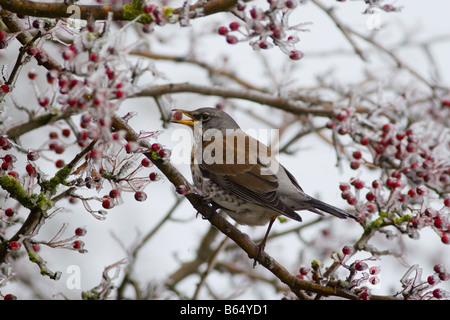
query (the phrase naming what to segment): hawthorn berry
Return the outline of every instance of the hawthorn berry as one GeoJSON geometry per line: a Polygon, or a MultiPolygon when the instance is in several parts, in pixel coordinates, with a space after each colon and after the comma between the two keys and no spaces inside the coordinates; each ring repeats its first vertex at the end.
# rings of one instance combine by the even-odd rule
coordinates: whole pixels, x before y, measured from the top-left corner
{"type": "Polygon", "coordinates": [[[303,57],[303,53],[299,52],[301,51],[296,50],[292,50],[291,52],[290,50],[289,58],[292,60],[299,60],[303,57]]]}
{"type": "Polygon", "coordinates": [[[346,255],[352,254],[353,252],[353,247],[346,245],[342,248],[342,253],[344,253],[346,255]]]}
{"type": "Polygon", "coordinates": [[[12,251],[16,251],[20,250],[21,246],[21,245],[22,244],[17,241],[12,241],[9,243],[9,247],[12,251]]]}
{"type": "Polygon", "coordinates": [[[438,264],[434,265],[433,269],[436,273],[440,274],[442,273],[446,273],[446,270],[444,265],[442,264],[438,264]]]}
{"type": "Polygon", "coordinates": [[[5,84],[2,84],[0,87],[1,91],[5,92],[3,93],[7,93],[11,90],[10,89],[9,85],[5,84]]]}
{"type": "Polygon", "coordinates": [[[80,240],[76,240],[72,243],[72,247],[77,250],[81,250],[84,246],[84,242],[80,240]]]}
{"type": "Polygon", "coordinates": [[[228,34],[228,28],[224,26],[222,26],[218,28],[218,32],[219,34],[224,36],[228,34]]]}
{"type": "Polygon", "coordinates": [[[7,294],[4,296],[4,300],[17,300],[17,297],[15,295],[11,294],[7,294]]]}
{"type": "Polygon", "coordinates": [[[64,167],[65,163],[65,161],[61,159],[57,159],[59,160],[56,160],[55,164],[57,168],[61,168],[64,167]]]}
{"type": "Polygon", "coordinates": [[[178,112],[174,112],[172,116],[172,119],[175,120],[181,120],[183,116],[183,114],[181,112],[177,111],[178,112]]]}
{"type": "Polygon", "coordinates": [[[151,165],[151,161],[147,158],[143,158],[141,161],[141,165],[144,167],[149,167],[151,165]]]}
{"type": "Polygon", "coordinates": [[[368,267],[367,263],[366,263],[362,261],[356,261],[354,265],[356,270],[361,271],[366,270],[368,267]]]}
{"type": "Polygon", "coordinates": [[[350,164],[351,169],[356,170],[360,167],[360,163],[357,161],[351,161],[350,164]]]}
{"type": "Polygon", "coordinates": [[[119,190],[115,189],[113,189],[109,192],[109,196],[112,198],[117,198],[121,195],[120,194],[119,190]]]}
{"type": "Polygon", "coordinates": [[[161,145],[158,143],[153,143],[151,147],[153,149],[151,150],[156,152],[160,150],[161,149],[161,145]]]}
{"type": "Polygon", "coordinates": [[[372,192],[368,192],[366,195],[366,199],[371,202],[375,200],[376,197],[375,196],[372,192]]]}
{"type": "Polygon", "coordinates": [[[75,235],[78,236],[84,236],[87,232],[87,230],[86,229],[82,227],[79,227],[75,229],[75,235]]]}
{"type": "Polygon", "coordinates": [[[147,194],[145,192],[141,191],[137,191],[136,193],[135,191],[134,197],[136,201],[140,201],[141,202],[146,200],[147,198],[147,194]]]}
{"type": "Polygon", "coordinates": [[[374,275],[375,275],[379,274],[381,270],[380,267],[377,266],[373,266],[369,268],[369,274],[374,275]]]}
{"type": "Polygon", "coordinates": [[[232,44],[236,44],[238,41],[237,37],[236,37],[232,35],[227,34],[226,37],[226,39],[227,43],[232,44]]]}
{"type": "Polygon", "coordinates": [[[234,31],[238,30],[240,25],[239,22],[233,21],[235,22],[231,22],[229,26],[232,31],[234,31]]]}
{"type": "Polygon", "coordinates": [[[434,285],[439,283],[440,281],[439,277],[435,275],[430,275],[427,279],[427,281],[430,285],[434,285]]]}
{"type": "Polygon", "coordinates": [[[15,214],[15,210],[12,208],[9,208],[5,209],[5,214],[7,217],[11,217],[15,214]]]}
{"type": "Polygon", "coordinates": [[[437,299],[441,299],[445,297],[446,295],[445,291],[441,289],[437,288],[438,289],[433,290],[432,295],[437,299]]]}
{"type": "Polygon", "coordinates": [[[353,181],[352,180],[352,185],[357,189],[362,189],[364,186],[364,182],[358,179],[353,181]]]}
{"type": "Polygon", "coordinates": [[[110,209],[113,208],[114,204],[112,200],[109,197],[105,199],[102,202],[102,207],[106,209],[110,209]]]}

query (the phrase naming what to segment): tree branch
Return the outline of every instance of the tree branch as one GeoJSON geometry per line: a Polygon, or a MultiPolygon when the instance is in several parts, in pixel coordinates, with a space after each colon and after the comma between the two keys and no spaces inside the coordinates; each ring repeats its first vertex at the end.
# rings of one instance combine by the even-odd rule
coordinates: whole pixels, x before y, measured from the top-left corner
{"type": "MultiPolygon", "coordinates": [[[[312,97],[303,96],[293,99],[275,96],[267,93],[263,93],[258,91],[219,87],[215,86],[206,86],[187,83],[179,83],[156,86],[152,86],[142,90],[133,96],[138,97],[159,96],[163,94],[178,93],[196,93],[204,95],[218,96],[228,98],[243,99],[266,105],[299,115],[304,115],[306,114],[323,117],[334,117],[336,111],[336,107],[332,102],[322,100],[312,97]],[[305,104],[312,106],[320,106],[323,108],[315,108],[305,107],[305,104]]],[[[360,107],[359,112],[363,112],[366,110],[360,107]]]]}

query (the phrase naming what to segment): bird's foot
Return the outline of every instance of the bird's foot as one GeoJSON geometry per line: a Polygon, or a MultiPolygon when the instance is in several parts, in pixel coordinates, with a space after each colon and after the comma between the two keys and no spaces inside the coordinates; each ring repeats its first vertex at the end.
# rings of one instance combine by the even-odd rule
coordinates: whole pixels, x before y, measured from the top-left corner
{"type": "Polygon", "coordinates": [[[258,246],[257,244],[258,250],[258,251],[257,255],[254,260],[253,267],[254,269],[257,266],[258,262],[259,258],[260,259],[265,248],[266,240],[265,238],[258,246]]]}

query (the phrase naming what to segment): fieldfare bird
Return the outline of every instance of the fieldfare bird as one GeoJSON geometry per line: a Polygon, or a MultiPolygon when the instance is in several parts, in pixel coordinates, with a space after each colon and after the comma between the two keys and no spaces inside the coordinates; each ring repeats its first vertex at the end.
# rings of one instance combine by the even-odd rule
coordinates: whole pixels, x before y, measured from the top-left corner
{"type": "Polygon", "coordinates": [[[269,224],[267,231],[263,240],[260,244],[260,252],[264,249],[267,238],[273,223],[278,216],[282,215],[297,221],[302,221],[301,217],[294,211],[303,210],[308,210],[321,215],[325,212],[340,218],[350,217],[356,219],[354,215],[309,196],[302,189],[292,174],[277,161],[267,146],[243,132],[233,118],[223,111],[213,108],[202,108],[192,111],[175,109],[171,122],[187,125],[193,129],[194,141],[191,157],[191,168],[194,185],[199,193],[209,200],[215,208],[220,208],[234,220],[240,224],[253,226],[269,224]]]}

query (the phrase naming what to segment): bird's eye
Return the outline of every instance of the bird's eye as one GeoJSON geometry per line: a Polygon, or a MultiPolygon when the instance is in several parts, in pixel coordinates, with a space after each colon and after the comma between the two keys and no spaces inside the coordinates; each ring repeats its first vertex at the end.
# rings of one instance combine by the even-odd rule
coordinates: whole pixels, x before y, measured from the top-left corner
{"type": "Polygon", "coordinates": [[[202,121],[206,121],[210,119],[210,117],[211,117],[209,113],[206,112],[201,115],[201,119],[202,121]]]}

